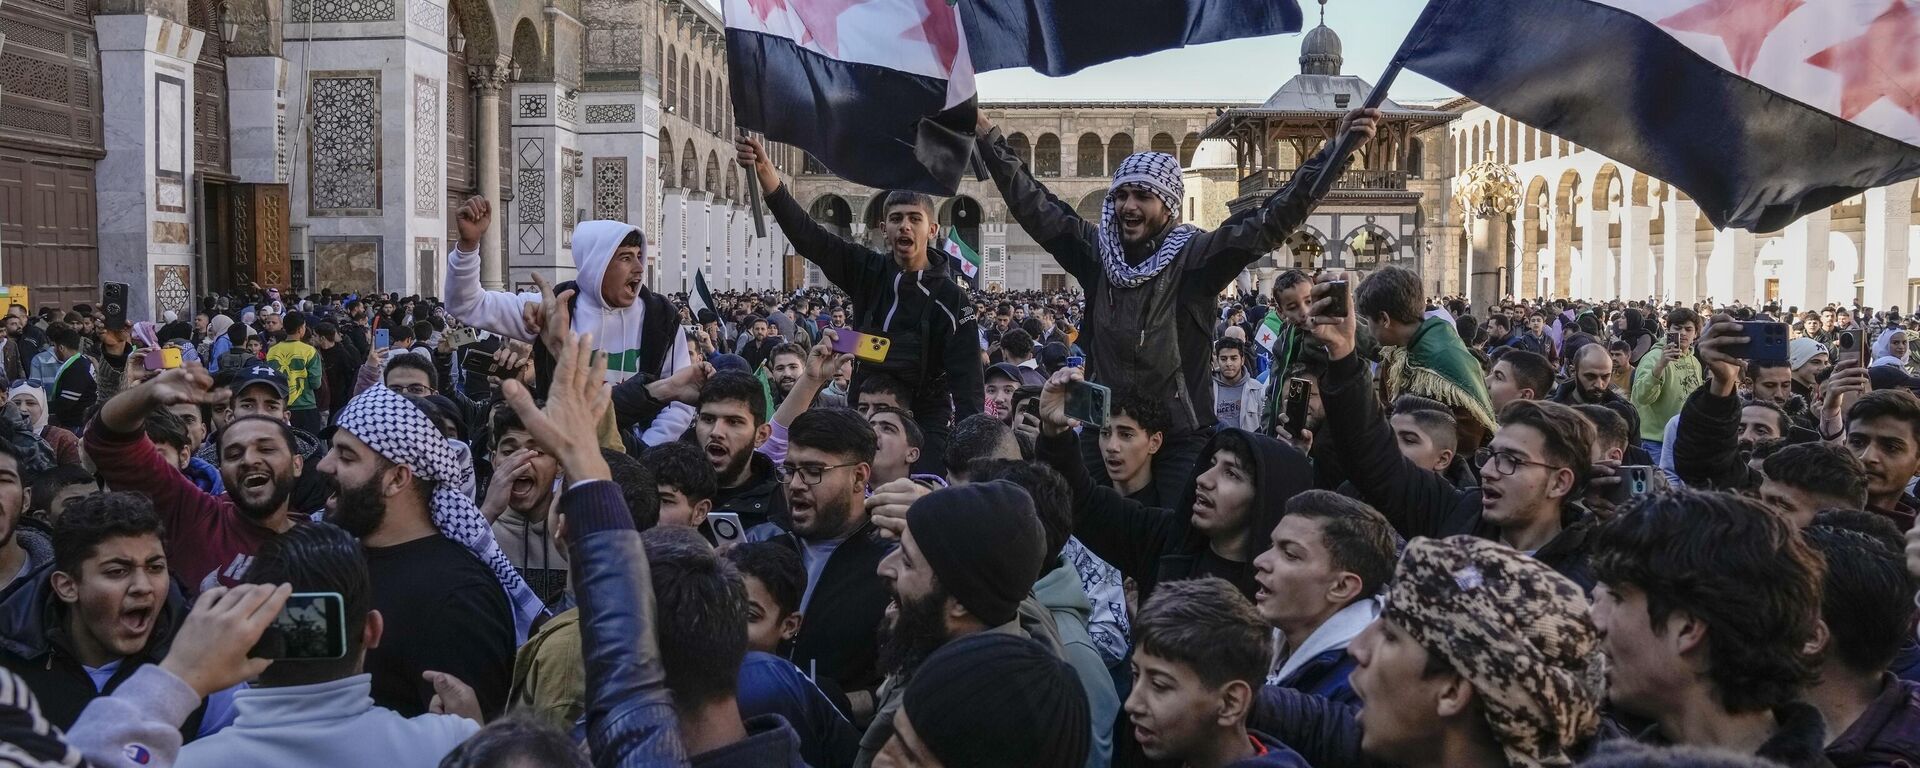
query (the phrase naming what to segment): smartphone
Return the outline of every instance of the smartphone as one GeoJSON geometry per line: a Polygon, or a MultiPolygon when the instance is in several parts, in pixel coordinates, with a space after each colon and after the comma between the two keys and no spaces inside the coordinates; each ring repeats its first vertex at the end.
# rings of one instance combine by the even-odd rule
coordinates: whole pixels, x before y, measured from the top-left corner
{"type": "Polygon", "coordinates": [[[1645,465],[1624,465],[1617,468],[1617,475],[1622,480],[1609,492],[1609,500],[1616,504],[1623,504],[1632,499],[1650,493],[1653,489],[1653,467],[1645,465]]]}
{"type": "Polygon", "coordinates": [[[475,343],[480,340],[478,329],[471,327],[461,327],[449,330],[451,346],[460,347],[475,343]]]}
{"type": "Polygon", "coordinates": [[[885,362],[890,346],[890,340],[882,336],[857,332],[846,329],[836,329],[832,346],[836,352],[844,354],[854,354],[858,359],[876,363],[885,362]]]}
{"type": "Polygon", "coordinates": [[[1679,335],[1677,331],[1669,331],[1666,336],[1665,346],[1674,347],[1679,346],[1679,335]]]}
{"type": "Polygon", "coordinates": [[[468,349],[461,355],[462,369],[469,373],[484,376],[495,375],[495,358],[493,354],[481,349],[468,349]]]}
{"type": "Polygon", "coordinates": [[[1285,429],[1296,439],[1300,438],[1308,417],[1311,393],[1311,381],[1301,378],[1293,378],[1289,380],[1286,395],[1286,422],[1285,429]]]}
{"type": "Polygon", "coordinates": [[[108,282],[103,285],[103,312],[106,318],[106,327],[115,330],[125,328],[127,324],[126,307],[129,295],[129,287],[127,283],[108,282]]]}
{"type": "Polygon", "coordinates": [[[1840,331],[1836,344],[1836,351],[1833,357],[1832,363],[1837,366],[1844,359],[1857,362],[1860,355],[1859,331],[1855,330],[1840,331]]]}
{"type": "Polygon", "coordinates": [[[1108,387],[1090,382],[1071,382],[1067,393],[1066,416],[1097,428],[1106,426],[1110,411],[1111,392],[1108,387]]]}
{"type": "Polygon", "coordinates": [[[713,535],[715,547],[721,547],[740,543],[745,540],[745,532],[738,514],[733,512],[710,512],[707,517],[707,524],[713,535]]]}
{"type": "Polygon", "coordinates": [[[144,356],[145,368],[150,371],[157,371],[178,368],[182,366],[183,352],[179,347],[167,346],[156,349],[149,349],[144,356]]]}
{"type": "Polygon", "coordinates": [[[376,349],[385,350],[391,346],[391,341],[390,330],[385,328],[374,330],[374,345],[376,349]]]}
{"type": "Polygon", "coordinates": [[[1730,350],[1729,354],[1741,359],[1754,361],[1783,362],[1788,361],[1788,332],[1786,322],[1741,321],[1742,335],[1749,337],[1749,343],[1730,350]]]}
{"type": "Polygon", "coordinates": [[[1350,299],[1350,288],[1347,279],[1328,281],[1330,304],[1323,316],[1342,317],[1351,314],[1350,299]]]}
{"type": "Polygon", "coordinates": [[[291,594],[282,610],[249,653],[250,657],[286,660],[315,660],[343,658],[347,652],[347,625],[344,614],[344,600],[338,592],[297,592],[291,594]]]}

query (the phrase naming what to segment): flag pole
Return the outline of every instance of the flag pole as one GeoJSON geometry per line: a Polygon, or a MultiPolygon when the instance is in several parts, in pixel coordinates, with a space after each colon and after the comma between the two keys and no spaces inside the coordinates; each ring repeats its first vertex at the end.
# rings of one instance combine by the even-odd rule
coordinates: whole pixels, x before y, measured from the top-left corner
{"type": "MultiPolygon", "coordinates": [[[[750,200],[752,214],[756,232],[756,236],[763,239],[767,237],[764,218],[765,217],[762,199],[763,194],[757,178],[757,169],[748,169],[746,176],[746,193],[750,200]]],[[[736,130],[741,137],[747,137],[749,133],[745,128],[736,124],[736,130]]]]}
{"type": "MultiPolygon", "coordinates": [[[[1323,198],[1331,189],[1339,174],[1331,172],[1342,167],[1347,159],[1358,147],[1358,134],[1349,129],[1337,137],[1329,163],[1310,191],[1313,199],[1323,198]]],[[[1404,67],[1404,58],[1397,52],[1372,88],[1361,108],[1366,109],[1378,108],[1385,100],[1391,86],[1404,67]]]]}

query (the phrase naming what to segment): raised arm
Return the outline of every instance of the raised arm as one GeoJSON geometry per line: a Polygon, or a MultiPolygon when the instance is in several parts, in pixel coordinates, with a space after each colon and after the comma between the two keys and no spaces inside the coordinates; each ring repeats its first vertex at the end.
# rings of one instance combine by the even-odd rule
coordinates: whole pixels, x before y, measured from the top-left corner
{"type": "Polygon", "coordinates": [[[1029,235],[1046,249],[1064,269],[1085,281],[1098,273],[1099,266],[1091,245],[1097,241],[1096,224],[1082,219],[1070,204],[1057,198],[1034,177],[1007,145],[1004,136],[982,114],[976,128],[976,146],[1012,216],[1029,235]]]}
{"type": "Polygon", "coordinates": [[[448,312],[466,324],[521,341],[531,342],[537,339],[537,333],[527,326],[523,318],[523,306],[538,302],[538,297],[484,290],[481,286],[479,245],[491,222],[491,205],[484,197],[473,197],[458,212],[459,239],[448,257],[448,269],[444,285],[444,293],[448,312]]]}
{"type": "MultiPolygon", "coordinates": [[[[1231,219],[1204,237],[1201,250],[1191,267],[1209,291],[1219,291],[1239,276],[1249,264],[1282,245],[1289,234],[1304,222],[1321,199],[1312,193],[1327,173],[1339,175],[1347,166],[1351,158],[1342,159],[1337,168],[1333,166],[1332,152],[1335,142],[1330,142],[1298,169],[1286,186],[1270,195],[1253,215],[1231,219]]],[[[1373,137],[1379,110],[1355,110],[1344,117],[1335,135],[1352,132],[1360,134],[1362,144],[1373,137]]]]}
{"type": "Polygon", "coordinates": [[[737,161],[745,170],[756,175],[771,213],[796,253],[819,267],[830,282],[842,287],[851,286],[859,275],[880,273],[884,268],[882,257],[829,231],[811,217],[781,181],[762,143],[757,138],[743,137],[735,141],[737,161]]]}
{"type": "Polygon", "coordinates": [[[1041,461],[1063,474],[1073,495],[1074,534],[1088,549],[1124,574],[1137,579],[1152,573],[1167,538],[1180,522],[1173,517],[1178,513],[1148,506],[1119,494],[1113,487],[1093,485],[1065,413],[1066,392],[1070,383],[1082,381],[1081,370],[1069,368],[1056,372],[1043,389],[1040,402],[1041,433],[1035,448],[1041,461]]]}
{"type": "MultiPolygon", "coordinates": [[[[685,402],[676,401],[670,403],[649,421],[649,425],[642,436],[642,442],[649,446],[659,445],[678,440],[692,423],[696,413],[693,407],[685,402]]],[[[686,335],[677,330],[672,334],[673,346],[659,374],[664,379],[692,366],[686,335]]]]}
{"type": "Polygon", "coordinates": [[[212,379],[199,365],[189,364],[184,367],[166,371],[137,386],[129,388],[107,401],[97,414],[92,428],[85,431],[84,441],[87,454],[97,466],[99,476],[113,489],[147,494],[171,533],[200,527],[183,525],[180,514],[203,509],[211,497],[166,463],[144,433],[145,415],[178,404],[212,404],[225,400],[226,391],[211,391],[212,379]]]}

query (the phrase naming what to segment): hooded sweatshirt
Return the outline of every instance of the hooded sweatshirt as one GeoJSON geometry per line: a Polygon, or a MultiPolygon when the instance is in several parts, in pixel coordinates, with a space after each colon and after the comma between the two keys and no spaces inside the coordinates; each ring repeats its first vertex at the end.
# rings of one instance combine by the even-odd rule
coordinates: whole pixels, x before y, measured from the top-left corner
{"type": "MultiPolygon", "coordinates": [[[[572,247],[577,269],[577,290],[572,313],[573,331],[593,335],[599,350],[608,356],[608,383],[620,383],[638,372],[647,301],[651,293],[644,285],[634,303],[622,309],[608,307],[601,291],[604,275],[616,249],[629,233],[641,230],[624,222],[597,220],[580,223],[574,230],[572,247]]],[[[466,324],[532,344],[538,340],[521,322],[522,306],[540,303],[538,294],[485,291],[480,286],[480,254],[465,251],[451,250],[445,286],[448,313],[466,324]]],[[[642,437],[649,446],[677,440],[692,422],[695,410],[686,404],[674,403],[657,415],[642,437]]],[[[673,333],[672,350],[666,354],[660,370],[648,372],[663,378],[690,364],[685,334],[673,333]]]]}
{"type": "Polygon", "coordinates": [[[1180,504],[1172,509],[1152,508],[1118,494],[1113,488],[1093,485],[1072,434],[1041,437],[1036,448],[1043,460],[1066,477],[1074,499],[1074,533],[1091,551],[1137,582],[1140,605],[1145,603],[1160,582],[1214,576],[1226,579],[1251,601],[1259,585],[1254,580],[1253,554],[1263,550],[1288,498],[1314,487],[1314,467],[1304,454],[1274,439],[1235,428],[1217,432],[1201,453],[1192,473],[1195,480],[1210,467],[1213,455],[1236,440],[1246,445],[1255,492],[1243,537],[1247,561],[1233,561],[1216,554],[1207,535],[1190,524],[1197,490],[1190,481],[1180,504]]]}

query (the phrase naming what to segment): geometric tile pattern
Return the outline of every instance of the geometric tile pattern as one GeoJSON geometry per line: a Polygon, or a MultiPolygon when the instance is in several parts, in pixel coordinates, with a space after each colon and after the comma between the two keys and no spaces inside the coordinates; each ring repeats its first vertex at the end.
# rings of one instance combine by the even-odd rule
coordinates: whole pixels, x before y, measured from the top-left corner
{"type": "Polygon", "coordinates": [[[359,22],[390,21],[395,18],[394,0],[293,0],[288,22],[359,22]]]}
{"type": "Polygon", "coordinates": [[[380,80],[378,71],[344,76],[333,73],[315,73],[308,90],[314,129],[310,132],[309,173],[309,203],[313,213],[359,214],[380,210],[380,80]]]}
{"type": "Polygon", "coordinates": [[[159,265],[154,267],[155,302],[157,311],[174,310],[184,316],[191,308],[190,268],[183,265],[159,265]]]}
{"type": "Polygon", "coordinates": [[[428,0],[409,0],[408,5],[409,20],[413,23],[428,31],[444,34],[447,15],[447,8],[428,0]]]}
{"type": "Polygon", "coordinates": [[[439,210],[439,201],[443,196],[440,186],[440,167],[443,156],[439,146],[442,113],[439,104],[439,84],[427,76],[415,75],[413,108],[415,128],[413,144],[415,213],[436,214],[439,210]]]}
{"type": "Polygon", "coordinates": [[[635,115],[635,106],[631,104],[591,104],[586,107],[586,122],[591,124],[610,123],[629,123],[634,121],[635,115]]]}
{"type": "Polygon", "coordinates": [[[601,157],[593,160],[594,218],[600,220],[627,221],[627,159],[623,157],[601,157]]]}
{"type": "Polygon", "coordinates": [[[547,96],[543,94],[520,94],[518,98],[518,117],[522,119],[544,118],[548,116],[547,96]]]}

